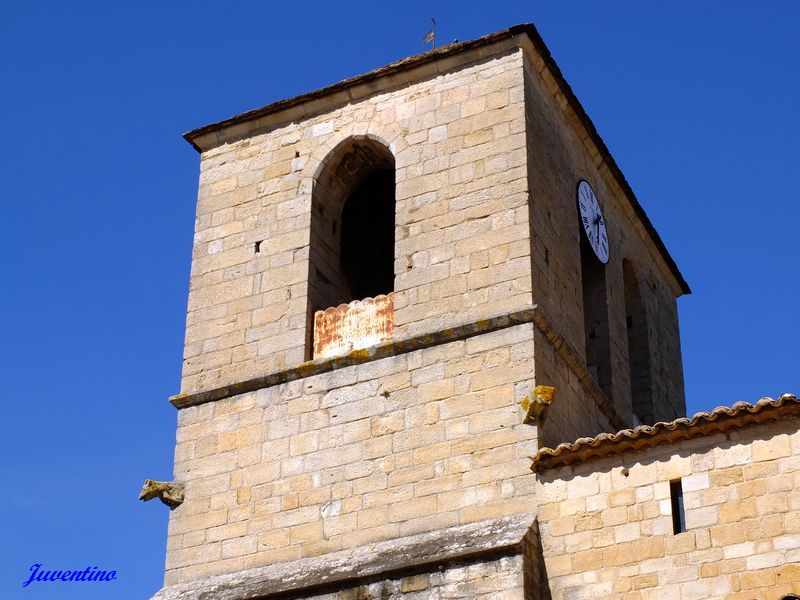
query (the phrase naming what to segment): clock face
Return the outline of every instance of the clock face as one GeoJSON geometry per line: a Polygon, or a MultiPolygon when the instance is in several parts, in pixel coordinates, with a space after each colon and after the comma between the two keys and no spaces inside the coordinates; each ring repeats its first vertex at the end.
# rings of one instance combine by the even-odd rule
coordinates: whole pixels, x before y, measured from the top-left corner
{"type": "Polygon", "coordinates": [[[581,180],[578,186],[577,196],[580,219],[589,244],[598,258],[603,264],[607,264],[609,259],[609,244],[606,226],[596,195],[588,182],[581,180]]]}

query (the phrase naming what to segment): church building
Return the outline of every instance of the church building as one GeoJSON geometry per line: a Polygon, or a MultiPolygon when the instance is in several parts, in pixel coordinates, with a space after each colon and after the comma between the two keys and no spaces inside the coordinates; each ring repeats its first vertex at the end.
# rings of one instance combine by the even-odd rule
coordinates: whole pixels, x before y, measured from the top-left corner
{"type": "Polygon", "coordinates": [[[355,599],[787,599],[800,595],[800,403],[791,394],[686,417],[676,298],[691,290],[619,168],[533,26],[526,24],[420,54],[327,87],[196,129],[184,135],[201,156],[181,391],[169,400],[179,410],[173,481],[165,485],[171,504],[164,585],[156,600],[355,599]]]}

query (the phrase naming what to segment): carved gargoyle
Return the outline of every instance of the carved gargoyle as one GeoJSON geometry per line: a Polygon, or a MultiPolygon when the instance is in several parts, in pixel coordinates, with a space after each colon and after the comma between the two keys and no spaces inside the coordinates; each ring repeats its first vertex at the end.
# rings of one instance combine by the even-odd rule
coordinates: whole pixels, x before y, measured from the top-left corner
{"type": "Polygon", "coordinates": [[[139,500],[148,501],[157,497],[172,510],[184,502],[184,488],[183,484],[172,482],[163,482],[146,479],[139,496],[139,500]]]}
{"type": "Polygon", "coordinates": [[[552,402],[555,392],[555,387],[541,385],[535,387],[530,396],[525,396],[519,405],[527,412],[523,421],[524,424],[543,423],[546,411],[552,402]]]}

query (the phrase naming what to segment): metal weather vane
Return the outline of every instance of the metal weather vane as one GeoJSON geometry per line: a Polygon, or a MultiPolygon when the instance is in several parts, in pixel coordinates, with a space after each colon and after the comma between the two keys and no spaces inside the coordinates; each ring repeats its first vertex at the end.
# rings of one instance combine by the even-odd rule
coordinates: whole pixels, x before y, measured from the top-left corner
{"type": "Polygon", "coordinates": [[[435,41],[435,37],[436,23],[434,18],[431,18],[432,26],[430,30],[422,39],[423,43],[432,43],[432,49],[435,49],[436,45],[435,41]]]}

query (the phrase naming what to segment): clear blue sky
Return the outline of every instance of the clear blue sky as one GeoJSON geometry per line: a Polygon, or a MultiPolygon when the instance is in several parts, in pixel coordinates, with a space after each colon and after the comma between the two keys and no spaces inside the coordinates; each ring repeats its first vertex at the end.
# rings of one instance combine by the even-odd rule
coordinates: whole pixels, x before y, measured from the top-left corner
{"type": "Polygon", "coordinates": [[[521,22],[534,21],[695,292],[679,301],[689,412],[800,389],[797,236],[800,225],[799,141],[800,3],[792,1],[569,2],[404,2],[302,2],[3,2],[0,6],[0,107],[4,122],[0,154],[3,274],[1,355],[5,432],[1,462],[4,487],[0,525],[0,598],[141,599],[158,590],[162,580],[168,509],[160,504],[136,501],[143,478],[171,479],[176,411],[165,399],[178,390],[199,158],[179,134],[194,127],[329,84],[424,50],[420,39],[436,16],[440,41],[466,40],[521,22]],[[37,584],[21,589],[31,563],[67,570],[96,565],[119,571],[114,584],[37,584]]]}

